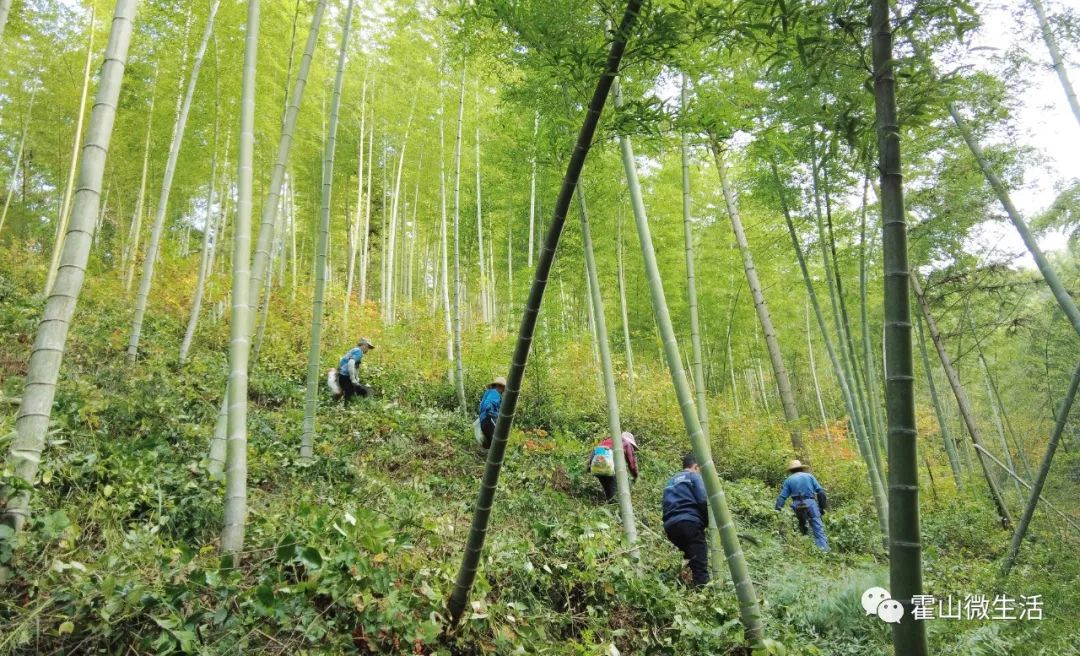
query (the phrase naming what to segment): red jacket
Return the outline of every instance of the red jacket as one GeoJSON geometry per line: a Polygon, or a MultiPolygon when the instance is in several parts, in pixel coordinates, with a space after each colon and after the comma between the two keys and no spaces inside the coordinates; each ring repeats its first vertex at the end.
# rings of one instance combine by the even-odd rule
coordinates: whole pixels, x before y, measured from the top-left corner
{"type": "MultiPolygon", "coordinates": [[[[626,462],[628,466],[631,476],[636,480],[638,476],[638,468],[635,455],[635,450],[632,444],[624,438],[623,443],[623,448],[626,462]]],[[[600,442],[598,446],[613,448],[613,443],[611,437],[600,442]]],[[[589,460],[590,466],[593,458],[591,454],[589,460]]]]}

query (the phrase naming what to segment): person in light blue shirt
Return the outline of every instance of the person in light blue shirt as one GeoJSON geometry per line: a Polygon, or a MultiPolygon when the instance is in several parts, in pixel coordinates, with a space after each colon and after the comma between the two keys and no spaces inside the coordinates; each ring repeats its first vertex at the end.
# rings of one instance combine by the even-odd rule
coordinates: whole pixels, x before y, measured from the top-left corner
{"type": "Polygon", "coordinates": [[[340,360],[337,372],[337,380],[341,393],[342,400],[347,401],[354,396],[366,397],[372,393],[372,388],[361,384],[359,377],[359,367],[364,355],[369,351],[375,348],[372,342],[367,338],[361,338],[356,346],[348,351],[340,360]]]}
{"type": "Polygon", "coordinates": [[[506,379],[500,376],[494,378],[492,382],[488,385],[481,399],[478,410],[478,418],[483,436],[482,448],[486,449],[490,448],[494,433],[495,427],[501,407],[502,397],[506,387],[506,379]]]}
{"type": "Polygon", "coordinates": [[[776,511],[780,512],[790,496],[792,503],[792,507],[798,520],[800,532],[805,536],[809,529],[813,534],[815,544],[824,551],[830,551],[824,528],[822,517],[827,507],[827,498],[823,488],[814,476],[807,471],[808,467],[798,460],[792,460],[787,470],[792,473],[784,482],[775,504],[776,511]]]}

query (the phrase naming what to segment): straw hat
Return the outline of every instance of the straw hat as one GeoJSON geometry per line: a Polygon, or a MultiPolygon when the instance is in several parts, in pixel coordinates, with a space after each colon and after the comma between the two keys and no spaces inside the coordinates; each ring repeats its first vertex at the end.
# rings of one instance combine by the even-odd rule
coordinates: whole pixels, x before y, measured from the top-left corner
{"type": "Polygon", "coordinates": [[[501,376],[497,376],[492,380],[491,385],[498,385],[506,387],[507,383],[506,378],[501,376]]]}
{"type": "Polygon", "coordinates": [[[628,432],[622,432],[622,440],[632,445],[636,450],[638,447],[635,437],[632,433],[628,432]]]}
{"type": "Polygon", "coordinates": [[[788,467],[788,471],[791,472],[802,471],[806,470],[809,466],[802,464],[800,460],[796,459],[790,462],[788,467]]]}

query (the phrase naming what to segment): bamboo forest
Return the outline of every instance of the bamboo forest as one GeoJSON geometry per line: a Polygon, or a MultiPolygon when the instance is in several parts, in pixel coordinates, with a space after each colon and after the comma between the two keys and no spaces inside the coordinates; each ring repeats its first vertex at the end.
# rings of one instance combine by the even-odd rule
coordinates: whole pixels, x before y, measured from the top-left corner
{"type": "Polygon", "coordinates": [[[1080,187],[1080,0],[0,0],[0,654],[241,654],[995,656],[1080,654],[1080,187]]]}

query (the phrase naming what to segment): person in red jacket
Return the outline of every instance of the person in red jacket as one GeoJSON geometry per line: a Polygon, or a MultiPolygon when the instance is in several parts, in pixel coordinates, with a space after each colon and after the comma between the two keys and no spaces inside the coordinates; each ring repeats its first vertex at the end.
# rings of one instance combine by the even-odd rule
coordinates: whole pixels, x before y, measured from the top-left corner
{"type": "MultiPolygon", "coordinates": [[[[616,480],[614,476],[614,467],[612,447],[613,443],[612,438],[607,438],[598,444],[594,449],[588,461],[587,469],[596,476],[603,490],[607,503],[614,502],[617,490],[616,480]]],[[[630,432],[622,432],[622,444],[626,464],[632,479],[636,482],[638,475],[638,467],[635,454],[637,449],[635,437],[630,432]]]]}

